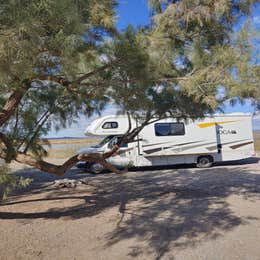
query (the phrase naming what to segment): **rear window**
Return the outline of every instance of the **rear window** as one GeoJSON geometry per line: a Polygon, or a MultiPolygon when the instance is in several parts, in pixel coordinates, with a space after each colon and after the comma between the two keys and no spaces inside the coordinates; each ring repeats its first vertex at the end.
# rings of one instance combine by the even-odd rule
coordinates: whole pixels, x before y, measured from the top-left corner
{"type": "Polygon", "coordinates": [[[103,129],[113,129],[118,128],[118,123],[116,122],[105,122],[102,126],[103,129]]]}
{"type": "Polygon", "coordinates": [[[155,135],[158,136],[176,136],[185,135],[185,127],[183,123],[156,123],[155,126],[155,135]]]}

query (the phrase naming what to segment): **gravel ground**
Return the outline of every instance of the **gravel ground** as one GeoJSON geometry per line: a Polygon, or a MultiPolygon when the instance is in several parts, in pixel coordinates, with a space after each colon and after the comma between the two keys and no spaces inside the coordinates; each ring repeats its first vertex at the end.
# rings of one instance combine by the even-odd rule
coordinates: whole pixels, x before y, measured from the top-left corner
{"type": "Polygon", "coordinates": [[[30,169],[19,170],[16,174],[34,178],[33,184],[27,189],[19,192],[0,205],[0,259],[56,259],[60,260],[83,259],[183,259],[260,259],[260,165],[257,158],[234,163],[219,165],[209,169],[198,169],[190,167],[177,167],[169,169],[145,169],[120,175],[108,174],[92,175],[77,169],[71,170],[64,178],[84,181],[75,188],[57,188],[53,183],[58,178],[30,169]]]}

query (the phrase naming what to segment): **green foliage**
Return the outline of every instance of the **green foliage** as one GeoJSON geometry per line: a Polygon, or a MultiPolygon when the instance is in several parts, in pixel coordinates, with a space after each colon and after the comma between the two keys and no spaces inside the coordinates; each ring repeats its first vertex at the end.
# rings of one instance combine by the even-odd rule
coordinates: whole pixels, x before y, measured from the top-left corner
{"type": "Polygon", "coordinates": [[[234,96],[238,96],[242,98],[249,97],[259,98],[259,90],[257,91],[259,83],[259,76],[255,72],[255,67],[259,67],[259,61],[252,59],[254,46],[252,41],[253,35],[252,27],[249,22],[245,23],[243,28],[237,32],[233,30],[240,18],[250,20],[250,9],[253,4],[259,2],[254,0],[236,1],[215,0],[211,1],[204,0],[198,1],[189,0],[175,1],[151,0],[150,2],[156,13],[153,18],[154,24],[151,33],[151,43],[150,45],[156,54],[156,58],[166,74],[171,75],[175,71],[173,67],[164,67],[160,64],[165,63],[162,59],[169,58],[169,65],[171,60],[175,60],[175,68],[177,65],[177,70],[184,78],[176,83],[189,95],[195,95],[197,99],[202,99],[213,108],[217,108],[219,104],[215,98],[219,86],[224,86],[227,91],[226,99],[234,96]]]}
{"type": "Polygon", "coordinates": [[[65,81],[73,81],[84,73],[94,70],[103,64],[100,59],[102,52],[102,43],[104,35],[113,33],[115,1],[111,0],[98,1],[94,0],[37,0],[33,1],[21,0],[0,1],[0,111],[11,92],[16,89],[24,88],[26,83],[30,82],[30,89],[23,98],[16,110],[14,115],[1,130],[12,140],[12,144],[16,151],[30,151],[34,156],[39,157],[46,155],[46,151],[39,143],[42,137],[52,128],[66,127],[74,121],[82,113],[89,115],[94,112],[99,112],[104,106],[108,100],[101,89],[95,90],[96,86],[82,84],[75,90],[73,85],[69,86],[51,78],[59,77],[65,81]],[[94,89],[96,94],[88,97],[94,89]]]}
{"type": "Polygon", "coordinates": [[[0,201],[6,199],[7,197],[13,190],[26,187],[30,184],[32,180],[27,178],[19,177],[16,176],[10,172],[10,170],[7,165],[2,164],[1,166],[0,164],[0,201]]]}
{"type": "Polygon", "coordinates": [[[0,10],[1,14],[0,25],[1,30],[0,39],[1,50],[0,53],[0,78],[2,85],[15,82],[18,88],[22,81],[28,79],[38,79],[43,76],[59,71],[59,74],[64,74],[73,78],[78,75],[78,64],[85,56],[89,69],[96,64],[99,52],[98,41],[102,41],[102,32],[113,30],[115,1],[77,0],[59,0],[55,1],[51,0],[36,0],[32,1],[22,0],[9,1],[0,1],[0,10]]]}
{"type": "Polygon", "coordinates": [[[256,2],[251,0],[245,1],[192,1],[188,0],[176,1],[152,0],[150,3],[153,10],[152,24],[147,28],[141,28],[136,32],[130,27],[113,42],[113,47],[111,56],[124,61],[120,68],[112,75],[119,80],[114,83],[111,94],[116,102],[125,110],[135,113],[139,111],[148,111],[155,115],[163,116],[167,114],[194,117],[199,117],[206,113],[211,113],[221,108],[222,103],[237,95],[241,99],[249,97],[259,99],[259,63],[252,60],[254,49],[252,39],[254,32],[249,22],[245,22],[240,31],[234,31],[234,27],[241,17],[250,20],[250,7],[256,2]],[[219,87],[224,87],[226,91],[226,97],[217,98],[219,87]]]}

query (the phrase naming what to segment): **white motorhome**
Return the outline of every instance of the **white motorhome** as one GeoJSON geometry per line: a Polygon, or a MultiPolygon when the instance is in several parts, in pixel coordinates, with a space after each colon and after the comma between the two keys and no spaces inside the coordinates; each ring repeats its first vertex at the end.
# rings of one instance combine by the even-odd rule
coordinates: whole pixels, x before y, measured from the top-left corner
{"type": "MultiPolygon", "coordinates": [[[[214,162],[218,162],[243,159],[255,155],[252,127],[252,118],[250,114],[233,113],[235,114],[217,114],[213,116],[206,116],[204,119],[180,121],[172,118],[163,119],[145,126],[136,138],[134,142],[123,145],[118,152],[107,160],[112,164],[118,166],[135,166],[133,167],[185,164],[189,164],[196,163],[198,167],[210,167],[214,162]]],[[[127,115],[112,115],[102,117],[97,119],[90,124],[85,131],[85,134],[89,136],[99,136],[104,138],[99,144],[79,151],[78,154],[96,152],[103,153],[111,149],[113,145],[117,143],[118,139],[127,131],[129,124],[127,115]]],[[[102,170],[101,166],[97,164],[87,164],[91,171],[98,172],[102,170]]],[[[138,120],[131,118],[132,128],[141,124],[138,120]]]]}

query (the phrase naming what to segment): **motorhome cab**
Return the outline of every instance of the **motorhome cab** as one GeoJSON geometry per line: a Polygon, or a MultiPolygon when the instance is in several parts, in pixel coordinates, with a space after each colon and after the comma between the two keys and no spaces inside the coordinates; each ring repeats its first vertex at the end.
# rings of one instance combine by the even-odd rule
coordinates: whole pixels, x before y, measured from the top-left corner
{"type": "MultiPolygon", "coordinates": [[[[221,115],[208,116],[201,120],[194,120],[178,121],[172,118],[163,119],[148,125],[141,131],[134,142],[123,145],[117,153],[107,160],[115,166],[133,166],[137,167],[144,166],[172,165],[179,164],[189,164],[196,163],[198,167],[209,167],[215,162],[244,159],[254,155],[254,146],[252,128],[252,119],[250,114],[219,114],[221,115]]],[[[84,132],[87,135],[99,136],[104,138],[100,143],[96,145],[78,152],[79,154],[95,152],[103,153],[110,150],[122,135],[127,131],[129,122],[127,116],[123,115],[112,115],[99,118],[91,123],[84,132]]],[[[89,164],[91,170],[95,172],[101,171],[102,167],[97,164],[89,164]]],[[[141,124],[138,120],[131,118],[132,128],[141,124]]]]}

